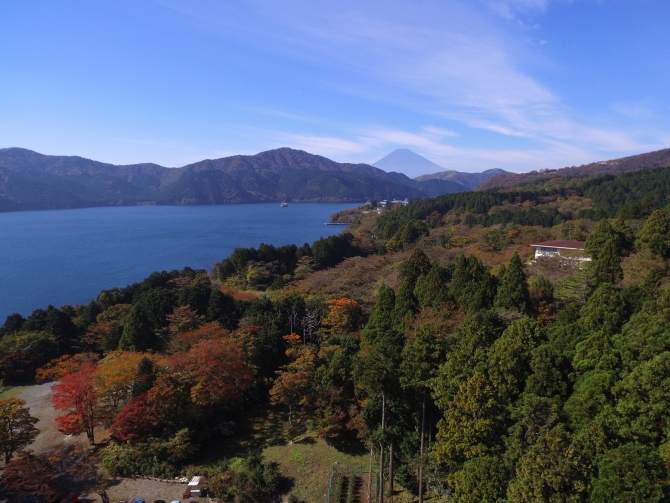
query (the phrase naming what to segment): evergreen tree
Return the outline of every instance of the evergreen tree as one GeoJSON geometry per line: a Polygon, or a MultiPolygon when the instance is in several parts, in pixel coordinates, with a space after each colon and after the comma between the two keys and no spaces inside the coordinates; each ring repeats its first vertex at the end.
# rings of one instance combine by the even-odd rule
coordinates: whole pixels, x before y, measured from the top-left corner
{"type": "MultiPolygon", "coordinates": [[[[392,489],[393,483],[392,467],[394,439],[393,431],[398,427],[392,424],[389,432],[386,425],[391,421],[390,414],[397,402],[401,402],[402,393],[399,380],[401,356],[404,343],[404,337],[394,324],[395,295],[390,287],[384,285],[378,293],[376,302],[367,325],[361,334],[361,346],[354,365],[354,377],[359,394],[367,399],[363,412],[363,420],[366,432],[371,441],[380,443],[380,473],[384,473],[385,446],[390,444],[389,484],[392,489]]],[[[383,502],[383,488],[380,492],[380,503],[383,502]]]]}
{"type": "Polygon", "coordinates": [[[596,284],[606,283],[617,284],[623,279],[623,270],[620,264],[620,257],[614,241],[610,238],[603,246],[599,252],[596,262],[595,273],[595,278],[596,284]]]}
{"type": "Polygon", "coordinates": [[[580,324],[589,332],[603,331],[609,334],[614,334],[619,330],[623,322],[625,314],[625,304],[619,292],[612,284],[604,283],[598,287],[580,311],[580,324]]]}
{"type": "Polygon", "coordinates": [[[421,419],[419,465],[418,481],[419,489],[419,503],[423,503],[423,473],[425,437],[425,431],[427,400],[427,392],[430,379],[435,376],[439,362],[444,357],[442,348],[437,339],[435,327],[428,323],[424,323],[415,330],[413,336],[406,340],[402,353],[400,384],[404,388],[413,391],[421,396],[421,419]]]}
{"type": "Polygon", "coordinates": [[[383,285],[378,291],[374,307],[370,315],[368,322],[362,332],[362,338],[372,341],[376,339],[380,334],[394,328],[394,320],[393,316],[396,300],[394,290],[387,285],[383,285]]]}
{"type": "Polygon", "coordinates": [[[534,320],[528,317],[524,317],[511,324],[491,346],[488,352],[488,359],[487,363],[489,378],[496,390],[498,396],[508,401],[515,399],[525,386],[526,380],[531,373],[530,363],[533,349],[546,340],[546,336],[541,326],[534,320]]]}
{"type": "Polygon", "coordinates": [[[462,254],[457,260],[449,287],[449,295],[462,307],[470,311],[476,311],[490,308],[496,293],[497,284],[496,280],[484,266],[480,260],[472,254],[469,258],[462,254]]]}
{"type": "Polygon", "coordinates": [[[448,296],[446,285],[446,271],[442,268],[438,266],[433,266],[427,275],[422,275],[417,279],[414,294],[420,307],[431,306],[437,306],[439,303],[447,300],[448,296]]]}
{"type": "Polygon", "coordinates": [[[570,449],[570,438],[562,424],[552,429],[543,431],[537,441],[527,451],[516,466],[516,477],[510,482],[507,495],[509,503],[547,502],[566,503],[583,501],[581,495],[584,485],[579,472],[579,460],[575,458],[570,449]]]}
{"type": "Polygon", "coordinates": [[[131,391],[133,398],[135,398],[149,391],[152,387],[157,376],[157,370],[152,360],[147,357],[143,357],[139,363],[137,371],[137,379],[133,382],[131,391]]]}
{"type": "Polygon", "coordinates": [[[528,285],[524,271],[524,268],[518,253],[515,252],[501,279],[494,303],[495,307],[523,312],[525,312],[529,304],[529,298],[530,298],[528,285]]]}
{"type": "Polygon", "coordinates": [[[587,238],[584,249],[586,253],[590,254],[593,259],[597,260],[605,245],[609,241],[613,241],[618,256],[620,254],[621,246],[621,237],[612,227],[607,219],[603,218],[599,222],[593,232],[587,238]]]}
{"type": "Polygon", "coordinates": [[[121,338],[119,342],[119,349],[133,351],[145,351],[153,347],[156,338],[153,326],[141,305],[135,304],[131,309],[127,317],[121,338]]]}
{"type": "Polygon", "coordinates": [[[401,264],[399,272],[399,280],[407,279],[412,287],[413,288],[419,276],[427,274],[431,270],[432,266],[429,259],[425,254],[423,250],[419,248],[415,248],[410,256],[401,264]]]}
{"type": "Polygon", "coordinates": [[[593,482],[593,488],[591,494],[591,503],[657,502],[667,501],[670,494],[667,487],[667,472],[657,452],[652,447],[633,442],[612,449],[602,454],[597,461],[597,476],[593,482]]]}
{"type": "Polygon", "coordinates": [[[234,298],[231,296],[223,293],[216,288],[211,290],[207,311],[207,321],[216,321],[226,329],[233,330],[237,328],[238,321],[234,298]]]}
{"type": "Polygon", "coordinates": [[[668,224],[664,214],[661,210],[655,210],[649,217],[639,234],[636,244],[636,248],[648,248],[657,255],[666,256],[668,247],[668,224]]]}
{"type": "Polygon", "coordinates": [[[418,302],[416,297],[414,294],[414,287],[408,278],[404,278],[401,282],[398,289],[398,293],[396,297],[394,312],[394,318],[399,327],[407,325],[418,308],[418,302]]]}
{"type": "Polygon", "coordinates": [[[499,503],[504,496],[509,476],[504,461],[498,456],[483,456],[471,459],[465,462],[461,469],[449,475],[448,480],[453,489],[453,498],[449,500],[456,503],[499,503]]]}
{"type": "Polygon", "coordinates": [[[619,235],[621,245],[622,249],[630,250],[632,247],[634,242],[635,234],[634,230],[626,224],[621,212],[612,225],[613,230],[619,235]]]}

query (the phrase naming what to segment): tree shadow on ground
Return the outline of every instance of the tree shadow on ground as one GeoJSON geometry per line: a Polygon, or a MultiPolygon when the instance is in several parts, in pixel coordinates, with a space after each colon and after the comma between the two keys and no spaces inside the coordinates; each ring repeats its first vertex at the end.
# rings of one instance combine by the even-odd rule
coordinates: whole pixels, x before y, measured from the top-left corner
{"type": "Polygon", "coordinates": [[[353,456],[357,456],[367,454],[368,450],[356,436],[354,432],[348,431],[334,438],[327,439],[327,443],[340,452],[353,456]]]}
{"type": "Polygon", "coordinates": [[[288,413],[281,407],[275,407],[268,404],[254,408],[237,420],[238,427],[236,432],[232,435],[214,440],[207,445],[203,445],[199,453],[199,464],[208,464],[224,458],[244,457],[250,452],[261,451],[267,447],[287,444],[291,438],[288,426],[288,413]]]}

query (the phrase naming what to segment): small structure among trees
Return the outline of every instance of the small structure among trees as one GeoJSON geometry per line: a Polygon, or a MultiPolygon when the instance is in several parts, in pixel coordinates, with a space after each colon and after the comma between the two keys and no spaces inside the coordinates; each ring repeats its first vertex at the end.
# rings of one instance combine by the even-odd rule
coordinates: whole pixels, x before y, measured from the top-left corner
{"type": "Polygon", "coordinates": [[[590,261],[591,257],[587,256],[584,252],[586,243],[581,241],[557,240],[550,240],[532,244],[530,246],[535,248],[535,259],[543,257],[563,257],[578,261],[590,261]]]}

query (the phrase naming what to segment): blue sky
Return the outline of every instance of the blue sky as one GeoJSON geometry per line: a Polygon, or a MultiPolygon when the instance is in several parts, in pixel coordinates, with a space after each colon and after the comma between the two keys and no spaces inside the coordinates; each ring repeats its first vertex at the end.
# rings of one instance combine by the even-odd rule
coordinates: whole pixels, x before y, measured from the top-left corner
{"type": "Polygon", "coordinates": [[[666,0],[579,0],[247,1],[102,1],[4,2],[0,8],[0,147],[20,146],[48,154],[77,155],[118,164],[152,162],[175,167],[206,158],[255,153],[285,145],[345,162],[374,162],[396,148],[408,148],[447,168],[473,172],[496,167],[516,171],[569,166],[670,147],[670,3],[666,0]]]}

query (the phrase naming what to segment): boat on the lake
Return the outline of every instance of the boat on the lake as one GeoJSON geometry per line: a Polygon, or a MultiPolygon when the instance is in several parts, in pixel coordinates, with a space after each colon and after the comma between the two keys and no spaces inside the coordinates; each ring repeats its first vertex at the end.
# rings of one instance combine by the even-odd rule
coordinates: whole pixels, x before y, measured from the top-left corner
{"type": "Polygon", "coordinates": [[[288,203],[286,201],[282,201],[280,204],[280,207],[284,208],[288,207],[288,203]]]}

